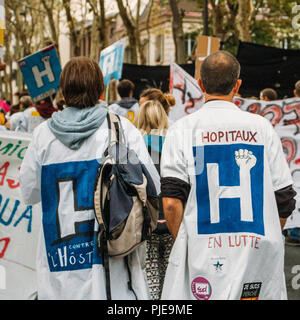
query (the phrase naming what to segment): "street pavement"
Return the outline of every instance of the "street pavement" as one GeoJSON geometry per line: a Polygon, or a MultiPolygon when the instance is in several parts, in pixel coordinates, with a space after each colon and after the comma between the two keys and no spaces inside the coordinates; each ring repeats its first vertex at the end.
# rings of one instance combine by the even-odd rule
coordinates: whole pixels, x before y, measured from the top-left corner
{"type": "Polygon", "coordinates": [[[288,300],[300,300],[300,246],[293,246],[285,245],[285,273],[287,290],[288,300]]]}

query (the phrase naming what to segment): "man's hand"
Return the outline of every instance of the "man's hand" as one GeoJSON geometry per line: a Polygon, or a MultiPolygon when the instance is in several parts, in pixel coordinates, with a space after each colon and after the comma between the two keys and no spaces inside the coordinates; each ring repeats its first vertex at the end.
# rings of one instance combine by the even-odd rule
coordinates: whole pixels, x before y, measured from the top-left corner
{"type": "Polygon", "coordinates": [[[166,221],[167,226],[174,239],[176,239],[183,217],[183,205],[181,200],[174,198],[167,198],[163,197],[163,204],[164,214],[166,221]]]}

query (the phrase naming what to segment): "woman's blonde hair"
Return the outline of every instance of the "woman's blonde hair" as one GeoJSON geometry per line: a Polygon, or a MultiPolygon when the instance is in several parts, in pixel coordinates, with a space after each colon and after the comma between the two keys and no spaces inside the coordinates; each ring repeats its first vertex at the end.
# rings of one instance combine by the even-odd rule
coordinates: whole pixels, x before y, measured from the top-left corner
{"type": "Polygon", "coordinates": [[[168,118],[166,113],[162,105],[159,101],[155,100],[148,100],[139,107],[138,113],[134,121],[134,125],[141,131],[147,134],[154,130],[158,130],[159,132],[163,132],[168,129],[169,125],[168,122],[168,118]]]}

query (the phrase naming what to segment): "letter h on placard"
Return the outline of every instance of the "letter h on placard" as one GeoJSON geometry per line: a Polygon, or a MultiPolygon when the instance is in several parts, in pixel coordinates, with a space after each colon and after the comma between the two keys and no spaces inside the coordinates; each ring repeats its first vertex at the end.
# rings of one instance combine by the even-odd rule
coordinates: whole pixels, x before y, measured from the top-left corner
{"type": "Polygon", "coordinates": [[[33,74],[37,85],[37,88],[39,88],[43,87],[44,83],[42,79],[43,76],[47,76],[50,83],[55,81],[55,78],[51,67],[50,60],[50,56],[45,56],[41,58],[41,60],[44,65],[45,69],[42,71],[40,71],[37,65],[33,66],[32,69],[33,74]]]}

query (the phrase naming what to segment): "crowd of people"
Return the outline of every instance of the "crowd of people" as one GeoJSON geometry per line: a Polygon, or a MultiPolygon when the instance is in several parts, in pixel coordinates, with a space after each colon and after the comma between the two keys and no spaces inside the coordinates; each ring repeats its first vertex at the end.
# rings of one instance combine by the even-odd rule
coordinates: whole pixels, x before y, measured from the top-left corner
{"type": "MultiPolygon", "coordinates": [[[[100,99],[104,89],[102,73],[97,63],[86,57],[73,57],[63,69],[60,80],[60,93],[64,98],[53,105],[54,96],[34,104],[28,93],[20,96],[18,112],[5,110],[4,130],[33,133],[32,139],[20,169],[20,184],[24,203],[33,205],[41,201],[43,210],[37,257],[38,299],[106,299],[104,272],[95,245],[89,258],[84,259],[83,251],[79,250],[78,263],[62,266],[53,262],[56,256],[68,255],[66,244],[73,247],[95,242],[94,233],[98,229],[93,210],[92,197],[97,168],[108,143],[107,112],[119,114],[129,148],[135,151],[139,159],[151,174],[160,200],[159,214],[157,227],[143,246],[130,254],[132,285],[135,290],[135,295],[127,288],[128,276],[123,259],[110,259],[112,299],[190,300],[225,299],[287,299],[284,277],[284,243],[282,239],[282,231],[286,220],[295,208],[295,194],[292,178],[283,151],[280,139],[267,119],[241,110],[232,102],[241,85],[239,63],[232,55],[224,51],[218,51],[205,59],[201,67],[200,87],[205,94],[205,104],[200,110],[173,123],[168,116],[171,109],[177,103],[172,95],[155,88],[149,88],[142,92],[138,100],[133,98],[134,84],[126,79],[119,82],[117,89],[121,99],[107,104],[100,99]],[[244,142],[238,144],[230,132],[240,132],[244,142]],[[213,135],[220,138],[212,139],[213,135]]],[[[260,93],[260,99],[269,101],[277,99],[276,90],[266,89],[260,93]]],[[[300,96],[300,80],[295,85],[295,96],[300,96]]]]}

